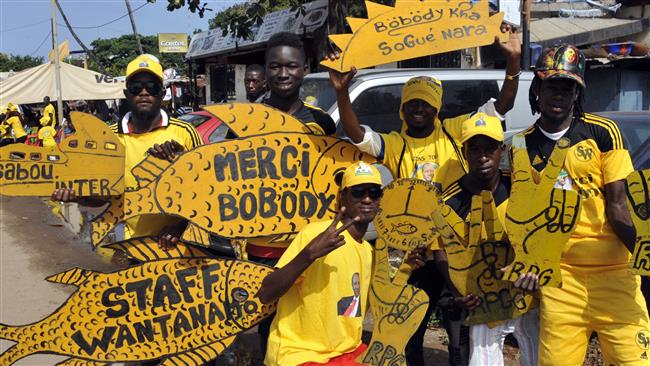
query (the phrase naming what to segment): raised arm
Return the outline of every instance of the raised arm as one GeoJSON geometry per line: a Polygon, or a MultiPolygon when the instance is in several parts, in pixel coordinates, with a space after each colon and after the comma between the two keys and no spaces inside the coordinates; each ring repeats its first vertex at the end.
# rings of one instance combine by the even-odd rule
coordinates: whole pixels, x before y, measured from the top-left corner
{"type": "Polygon", "coordinates": [[[498,97],[494,104],[497,112],[503,115],[513,108],[518,88],[519,77],[521,70],[520,64],[521,50],[521,45],[519,39],[516,34],[515,30],[508,25],[502,23],[501,31],[505,33],[509,33],[509,38],[507,43],[501,43],[497,38],[494,45],[503,53],[506,58],[506,76],[498,97]]]}
{"type": "Polygon", "coordinates": [[[345,244],[345,240],[341,233],[346,230],[360,218],[347,219],[341,227],[337,229],[336,227],[343,217],[345,210],[343,206],[341,210],[328,228],[316,237],[287,264],[266,276],[257,295],[262,303],[267,304],[272,302],[278,299],[290,289],[308,267],[317,259],[326,255],[332,251],[345,244]]]}
{"type": "MultiPolygon", "coordinates": [[[[343,129],[348,137],[355,143],[359,143],[363,140],[365,132],[364,128],[360,126],[359,120],[353,110],[348,90],[352,80],[356,74],[356,68],[352,68],[352,70],[346,73],[342,73],[335,70],[330,69],[329,72],[331,82],[335,90],[340,117],[343,129]]],[[[340,56],[339,52],[328,54],[327,58],[331,60],[337,60],[340,56]]]]}

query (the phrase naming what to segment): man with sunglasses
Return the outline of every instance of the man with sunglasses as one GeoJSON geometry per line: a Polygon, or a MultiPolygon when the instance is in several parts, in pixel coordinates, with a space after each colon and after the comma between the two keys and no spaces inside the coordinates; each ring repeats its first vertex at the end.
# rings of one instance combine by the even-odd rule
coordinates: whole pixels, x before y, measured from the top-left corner
{"type": "MultiPolygon", "coordinates": [[[[120,122],[111,126],[112,131],[116,133],[119,139],[125,147],[125,188],[130,189],[137,188],[138,184],[131,170],[149,154],[171,161],[175,158],[175,154],[184,150],[189,150],[202,144],[201,137],[191,124],[170,117],[161,107],[164,92],[163,83],[163,69],[155,56],[145,54],[137,57],[128,64],[126,72],[126,88],[124,92],[130,109],[120,122]]],[[[168,248],[176,244],[188,222],[170,216],[160,215],[146,215],[127,220],[124,235],[125,239],[142,236],[158,236],[161,247],[168,248]]],[[[52,196],[52,200],[65,201],[76,201],[74,189],[57,189],[52,196]]],[[[82,204],[95,205],[104,203],[86,199],[79,202],[82,204]]]]}
{"type": "MultiPolygon", "coordinates": [[[[284,253],[276,265],[278,269],[266,277],[257,295],[264,304],[278,300],[277,314],[273,320],[264,364],[269,366],[282,365],[357,365],[355,358],[367,348],[361,341],[363,321],[367,307],[368,293],[372,276],[373,248],[363,237],[377,212],[382,193],[380,173],[376,168],[359,161],[347,168],[342,175],[340,195],[340,210],[335,219],[309,224],[302,229],[284,253]]],[[[423,264],[423,253],[415,252],[407,260],[415,267],[423,264]]]]}

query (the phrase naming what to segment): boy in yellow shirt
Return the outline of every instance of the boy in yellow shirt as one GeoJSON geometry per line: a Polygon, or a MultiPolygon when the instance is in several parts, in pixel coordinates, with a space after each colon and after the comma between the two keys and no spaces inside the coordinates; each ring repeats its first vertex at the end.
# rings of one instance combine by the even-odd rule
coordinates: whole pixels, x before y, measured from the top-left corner
{"type": "Polygon", "coordinates": [[[50,126],[46,126],[41,128],[38,132],[38,138],[41,142],[43,147],[52,147],[56,146],[56,142],[54,137],[56,133],[55,129],[50,126]]]}

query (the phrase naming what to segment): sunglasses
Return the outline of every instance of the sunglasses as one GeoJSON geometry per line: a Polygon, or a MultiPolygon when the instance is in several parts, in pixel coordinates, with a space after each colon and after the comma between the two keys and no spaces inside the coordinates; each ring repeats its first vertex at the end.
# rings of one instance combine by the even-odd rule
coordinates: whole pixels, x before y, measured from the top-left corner
{"type": "Polygon", "coordinates": [[[350,190],[352,197],[360,199],[361,198],[365,197],[366,193],[371,199],[377,199],[383,196],[383,190],[379,187],[368,188],[358,187],[351,187],[350,190]]]}
{"type": "Polygon", "coordinates": [[[153,82],[139,83],[141,82],[134,82],[127,85],[127,89],[131,95],[137,95],[144,89],[151,95],[156,96],[161,94],[162,88],[160,84],[153,82]]]}

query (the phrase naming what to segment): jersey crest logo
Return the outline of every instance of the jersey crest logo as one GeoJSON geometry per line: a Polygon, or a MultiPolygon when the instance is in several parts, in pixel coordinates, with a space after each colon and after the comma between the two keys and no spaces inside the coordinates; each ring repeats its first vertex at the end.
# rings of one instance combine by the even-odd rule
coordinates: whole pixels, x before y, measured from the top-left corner
{"type": "Polygon", "coordinates": [[[588,147],[580,146],[580,145],[576,147],[575,153],[578,160],[585,162],[590,161],[593,157],[594,153],[592,148],[588,147]]]}
{"type": "Polygon", "coordinates": [[[643,330],[642,330],[637,333],[636,337],[636,341],[637,345],[643,349],[648,350],[650,347],[650,337],[649,337],[647,332],[643,330]]]}
{"type": "Polygon", "coordinates": [[[540,155],[536,155],[533,160],[532,163],[532,165],[538,165],[543,163],[543,160],[538,156],[540,155]]]}

